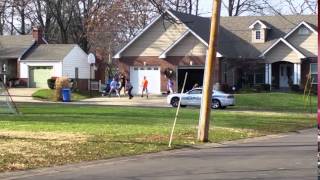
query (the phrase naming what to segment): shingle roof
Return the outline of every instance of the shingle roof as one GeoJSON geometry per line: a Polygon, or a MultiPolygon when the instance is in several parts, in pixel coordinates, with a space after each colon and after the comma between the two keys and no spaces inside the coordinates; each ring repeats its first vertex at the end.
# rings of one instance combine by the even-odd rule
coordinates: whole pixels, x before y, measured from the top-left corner
{"type": "Polygon", "coordinates": [[[34,40],[32,36],[30,35],[19,35],[17,36],[0,36],[0,59],[17,59],[23,55],[25,51],[29,48],[34,44],[34,40]]]}
{"type": "Polygon", "coordinates": [[[33,60],[38,61],[36,60],[53,61],[62,61],[70,52],[76,45],[74,44],[42,44],[35,47],[28,52],[22,60],[33,60]]]}
{"type": "MultiPolygon", "coordinates": [[[[261,53],[269,47],[280,38],[285,36],[289,32],[302,22],[304,21],[310,24],[311,26],[316,27],[318,26],[317,19],[317,15],[293,15],[291,16],[249,16],[227,17],[221,17],[220,22],[219,36],[218,47],[218,51],[224,56],[231,58],[237,58],[241,57],[246,58],[258,58],[261,53]],[[261,20],[262,21],[271,28],[268,32],[267,42],[263,43],[251,43],[252,33],[249,26],[257,20],[261,20]]],[[[209,42],[210,18],[201,17],[177,12],[171,10],[170,12],[174,14],[178,19],[184,23],[195,32],[200,36],[207,42],[209,42]]]]}

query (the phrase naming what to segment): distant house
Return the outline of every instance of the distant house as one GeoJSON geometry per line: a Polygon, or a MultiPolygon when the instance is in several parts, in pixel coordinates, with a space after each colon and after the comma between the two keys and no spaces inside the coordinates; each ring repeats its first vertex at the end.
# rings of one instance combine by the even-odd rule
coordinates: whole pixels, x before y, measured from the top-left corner
{"type": "MultiPolygon", "coordinates": [[[[48,88],[47,80],[53,77],[60,77],[64,76],[73,79],[77,79],[81,89],[87,89],[88,85],[88,80],[90,77],[90,66],[87,62],[87,55],[77,44],[48,44],[42,36],[42,33],[40,29],[34,29],[32,35],[18,36],[0,36],[0,65],[2,68],[5,63],[7,67],[7,80],[15,80],[29,87],[44,88],[48,88]]],[[[3,79],[3,68],[0,73],[3,79]]]]}
{"type": "MultiPolygon", "coordinates": [[[[306,81],[306,75],[310,72],[316,81],[317,46],[317,16],[312,15],[306,16],[261,16],[239,17],[221,17],[220,23],[217,59],[215,70],[215,83],[225,84],[231,86],[235,86],[239,88],[247,86],[251,87],[258,84],[269,84],[274,89],[288,88],[292,85],[297,85],[302,88],[306,81]]],[[[114,57],[117,61],[119,66],[119,70],[127,75],[135,87],[135,93],[139,91],[140,83],[144,75],[150,80],[150,91],[155,94],[159,94],[166,91],[166,83],[169,77],[176,81],[176,88],[180,89],[185,73],[188,72],[189,76],[186,87],[189,89],[196,83],[202,85],[203,81],[203,75],[209,40],[210,18],[200,17],[177,12],[170,10],[155,19],[136,37],[120,50],[114,57]]]]}

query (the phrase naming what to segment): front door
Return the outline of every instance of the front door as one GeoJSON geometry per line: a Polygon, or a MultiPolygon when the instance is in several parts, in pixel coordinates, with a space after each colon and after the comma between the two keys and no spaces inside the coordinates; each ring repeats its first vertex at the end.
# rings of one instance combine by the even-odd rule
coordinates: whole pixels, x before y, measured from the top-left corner
{"type": "Polygon", "coordinates": [[[279,71],[279,84],[280,88],[287,88],[289,87],[289,83],[292,79],[292,66],[289,64],[280,64],[279,69],[280,73],[279,71]]]}

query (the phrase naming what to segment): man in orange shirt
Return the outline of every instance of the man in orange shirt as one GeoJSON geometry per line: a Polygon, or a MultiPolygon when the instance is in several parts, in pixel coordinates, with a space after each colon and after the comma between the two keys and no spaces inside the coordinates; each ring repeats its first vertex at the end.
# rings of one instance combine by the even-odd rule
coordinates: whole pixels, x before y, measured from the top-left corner
{"type": "Polygon", "coordinates": [[[141,97],[143,97],[144,90],[146,93],[147,99],[148,97],[148,81],[145,75],[144,78],[141,85],[142,85],[142,90],[141,97]]]}

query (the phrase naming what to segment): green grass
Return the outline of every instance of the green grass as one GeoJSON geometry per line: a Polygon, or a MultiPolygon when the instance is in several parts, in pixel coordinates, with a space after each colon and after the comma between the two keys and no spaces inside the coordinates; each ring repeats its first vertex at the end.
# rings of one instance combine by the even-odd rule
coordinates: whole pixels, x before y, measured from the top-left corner
{"type": "MultiPolygon", "coordinates": [[[[55,90],[49,89],[41,89],[32,94],[32,98],[33,96],[34,98],[48,101],[54,101],[54,94],[55,90]]],[[[72,92],[71,95],[71,100],[73,101],[77,101],[89,98],[90,97],[88,93],[72,92]]]]}
{"type": "MultiPolygon", "coordinates": [[[[130,107],[69,105],[51,104],[18,104],[22,115],[17,116],[11,115],[0,115],[0,171],[35,168],[85,161],[146,153],[167,150],[169,135],[175,114],[175,108],[140,108],[130,107]]],[[[211,124],[210,135],[211,142],[218,142],[300,130],[316,126],[316,115],[311,115],[304,113],[302,96],[296,94],[270,93],[272,94],[244,95],[237,95],[237,106],[224,110],[213,111],[211,124]],[[269,102],[278,102],[274,104],[269,102]]],[[[198,143],[196,139],[199,110],[195,108],[183,108],[180,113],[174,137],[173,148],[186,147],[198,143]]]]}
{"type": "MultiPolygon", "coordinates": [[[[236,105],[235,109],[240,110],[259,110],[270,111],[303,112],[307,109],[310,111],[310,107],[309,102],[304,100],[304,96],[302,94],[294,93],[256,93],[254,94],[251,93],[247,94],[239,94],[235,95],[236,101],[236,105]]],[[[311,99],[311,103],[312,111],[315,112],[317,107],[317,96],[312,96],[311,99]]]]}

